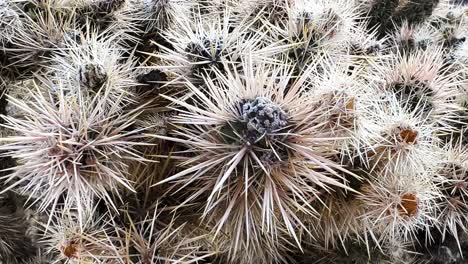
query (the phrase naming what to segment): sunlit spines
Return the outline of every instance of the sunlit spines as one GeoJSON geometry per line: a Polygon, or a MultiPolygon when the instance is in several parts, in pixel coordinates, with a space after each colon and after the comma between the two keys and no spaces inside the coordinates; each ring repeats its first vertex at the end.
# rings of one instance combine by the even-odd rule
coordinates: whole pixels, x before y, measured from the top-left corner
{"type": "Polygon", "coordinates": [[[291,6],[286,27],[273,27],[274,37],[279,41],[286,41],[290,46],[286,51],[290,59],[292,64],[296,64],[302,71],[312,61],[309,59],[317,56],[324,56],[325,58],[334,57],[346,50],[351,41],[353,34],[361,32],[363,30],[358,22],[358,18],[360,14],[358,8],[349,1],[337,1],[321,0],[319,1],[297,1],[291,6]]]}
{"type": "Polygon", "coordinates": [[[443,0],[436,8],[431,16],[427,21],[437,28],[450,27],[461,25],[467,25],[466,16],[467,16],[466,12],[467,8],[466,5],[462,5],[451,3],[447,0],[443,0]]]}
{"type": "Polygon", "coordinates": [[[431,181],[420,175],[411,174],[391,173],[386,172],[371,180],[370,184],[362,188],[358,198],[361,202],[365,212],[361,217],[363,222],[368,226],[369,238],[373,240],[376,244],[382,245],[393,241],[412,242],[419,230],[425,233],[425,240],[418,243],[428,243],[432,238],[431,229],[437,222],[436,216],[438,209],[438,199],[441,195],[438,189],[431,181]]]}
{"type": "Polygon", "coordinates": [[[329,185],[345,187],[342,183],[343,179],[336,171],[347,171],[330,159],[332,154],[338,152],[334,149],[336,138],[318,118],[327,113],[326,109],[316,108],[301,95],[307,88],[307,75],[303,76],[290,84],[291,70],[286,67],[276,67],[265,65],[255,67],[250,61],[242,63],[244,75],[236,70],[228,71],[224,77],[219,71],[214,71],[221,82],[217,85],[210,79],[205,79],[207,83],[206,90],[202,91],[190,82],[188,87],[193,95],[188,102],[173,98],[168,98],[179,106],[179,114],[172,119],[175,128],[171,136],[156,136],[179,143],[192,154],[181,162],[185,169],[163,181],[179,182],[186,189],[191,190],[185,203],[197,201],[199,207],[203,208],[205,221],[214,223],[216,235],[222,232],[233,232],[242,236],[239,245],[246,239],[265,236],[273,239],[280,233],[289,234],[298,244],[299,239],[297,235],[295,226],[304,226],[298,214],[313,215],[316,210],[307,203],[318,198],[318,193],[329,191],[329,185]]]}
{"type": "Polygon", "coordinates": [[[367,32],[362,31],[360,32],[355,32],[353,37],[350,41],[348,48],[348,53],[352,60],[362,61],[362,59],[368,59],[370,60],[377,59],[387,53],[389,46],[386,42],[385,38],[378,39],[376,31],[367,32]]]}
{"type": "Polygon", "coordinates": [[[21,76],[30,74],[30,71],[36,70],[45,65],[48,57],[55,51],[64,47],[64,42],[68,35],[73,35],[74,33],[72,17],[65,12],[58,12],[52,8],[47,8],[47,3],[31,3],[30,4],[37,8],[37,10],[34,9],[29,12],[24,11],[19,11],[23,27],[16,27],[16,33],[12,35],[9,41],[9,45],[4,50],[10,64],[9,66],[15,66],[21,76]],[[39,9],[38,5],[42,6],[39,9]]]}
{"type": "Polygon", "coordinates": [[[431,26],[438,31],[440,37],[437,39],[441,45],[443,45],[446,49],[446,53],[450,54],[459,46],[466,42],[466,38],[468,33],[467,27],[468,25],[466,12],[467,8],[462,6],[450,5],[444,4],[440,4],[436,11],[430,19],[426,24],[431,26]]]}
{"type": "Polygon", "coordinates": [[[426,123],[434,123],[438,124],[445,130],[450,130],[450,124],[460,109],[454,100],[459,94],[458,85],[460,85],[458,78],[458,71],[452,72],[445,68],[442,48],[435,48],[433,49],[419,50],[412,54],[399,53],[391,57],[387,60],[383,60],[373,67],[373,74],[371,78],[375,80],[374,84],[377,90],[382,92],[391,99],[395,95],[401,106],[414,115],[427,119],[426,123]]]}
{"type": "Polygon", "coordinates": [[[17,31],[19,27],[22,27],[22,22],[19,15],[18,11],[13,4],[6,0],[2,0],[0,3],[0,43],[3,48],[6,44],[10,41],[12,37],[17,31]]]}
{"type": "Polygon", "coordinates": [[[202,248],[203,240],[207,239],[205,234],[198,234],[196,226],[190,226],[190,224],[177,219],[168,209],[160,205],[156,201],[153,209],[145,215],[135,217],[127,213],[125,226],[118,226],[116,230],[118,239],[114,245],[121,253],[120,258],[123,263],[150,263],[197,263],[213,255],[215,253],[202,248]]]}
{"type": "Polygon", "coordinates": [[[1,141],[0,179],[10,188],[29,197],[28,203],[44,226],[59,230],[68,217],[75,217],[73,225],[81,232],[91,226],[104,232],[91,232],[88,243],[57,243],[52,256],[63,262],[79,262],[74,251],[93,252],[97,259],[84,261],[107,264],[188,262],[239,263],[269,263],[316,262],[320,257],[323,262],[358,261],[376,263],[411,262],[406,251],[412,246],[421,253],[438,253],[445,247],[453,247],[449,254],[462,254],[466,238],[463,201],[464,180],[447,180],[461,173],[446,162],[455,158],[443,158],[444,154],[467,142],[466,21],[466,8],[441,0],[433,15],[426,19],[437,1],[347,0],[213,0],[12,0],[20,21],[5,42],[6,49],[0,51],[2,82],[11,99],[0,119],[8,130],[1,141]],[[106,221],[87,221],[88,209],[95,207],[95,217],[106,215],[106,221]],[[97,252],[91,247],[96,241],[108,249],[97,252]],[[310,254],[308,250],[316,246],[324,247],[310,254]],[[459,240],[460,253],[452,240],[459,240]],[[112,249],[112,258],[102,259],[112,249]]]}
{"type": "Polygon", "coordinates": [[[52,82],[59,84],[64,83],[61,88],[70,90],[65,92],[73,95],[82,94],[89,97],[98,96],[109,97],[109,101],[124,101],[125,104],[134,99],[130,88],[136,85],[136,78],[132,69],[134,63],[131,58],[125,59],[123,47],[114,44],[115,38],[109,38],[99,37],[97,34],[89,33],[89,35],[83,35],[78,39],[69,39],[65,42],[67,48],[56,51],[50,59],[47,74],[52,82]],[[106,91],[111,94],[105,95],[106,91]]]}
{"type": "Polygon", "coordinates": [[[458,72],[458,78],[460,81],[459,88],[461,93],[459,98],[456,100],[463,105],[468,105],[468,76],[467,72],[468,68],[468,42],[464,42],[464,43],[459,45],[448,57],[448,63],[452,65],[454,70],[458,72]]]}
{"type": "Polygon", "coordinates": [[[138,28],[140,17],[136,17],[139,13],[137,7],[128,0],[80,0],[75,4],[74,19],[77,28],[83,32],[87,32],[88,30],[95,31],[105,35],[115,36],[119,44],[131,47],[138,42],[137,34],[141,33],[142,29],[138,28]]]}
{"type": "Polygon", "coordinates": [[[461,245],[458,239],[463,233],[467,233],[466,226],[468,222],[468,192],[465,190],[468,185],[468,148],[459,141],[452,145],[450,143],[445,147],[444,152],[438,167],[434,171],[434,179],[442,193],[440,204],[440,213],[437,217],[438,221],[438,229],[441,231],[443,240],[447,236],[452,235],[457,242],[458,246],[461,252],[461,245]]]}
{"type": "Polygon", "coordinates": [[[102,263],[107,263],[104,261],[114,261],[110,263],[117,263],[122,253],[122,249],[114,246],[119,238],[113,234],[112,226],[109,226],[110,222],[105,215],[99,215],[95,208],[89,207],[81,216],[72,210],[66,210],[59,212],[49,213],[50,222],[40,223],[43,236],[40,242],[44,247],[46,255],[52,257],[54,262],[77,263],[91,263],[95,262],[102,263]]]}
{"type": "Polygon", "coordinates": [[[149,34],[153,33],[170,28],[174,23],[177,19],[181,12],[187,14],[191,5],[189,1],[185,0],[145,0],[143,1],[135,1],[131,2],[132,6],[133,4],[140,14],[139,21],[138,23],[144,25],[144,29],[145,33],[149,34]]]}
{"type": "Polygon", "coordinates": [[[9,185],[8,189],[17,188],[39,204],[39,212],[51,206],[53,211],[59,200],[64,198],[65,208],[76,206],[80,214],[95,195],[107,201],[111,210],[113,203],[109,198],[108,191],[118,192],[120,185],[132,190],[129,180],[126,177],[128,169],[125,159],[138,160],[143,160],[134,146],[147,144],[138,140],[141,136],[141,129],[132,130],[131,126],[141,110],[137,108],[131,111],[122,111],[122,103],[114,101],[109,103],[109,92],[105,92],[100,96],[89,98],[80,93],[72,97],[66,97],[61,86],[54,86],[55,90],[43,83],[34,85],[48,88],[44,91],[39,88],[30,92],[31,101],[26,101],[10,98],[10,103],[20,110],[17,117],[5,116],[5,127],[14,131],[13,136],[1,139],[8,143],[0,147],[5,151],[2,155],[12,156],[18,160],[18,165],[12,169],[11,173],[3,178],[9,185]]]}
{"type": "Polygon", "coordinates": [[[280,43],[265,42],[264,33],[249,31],[249,22],[235,16],[228,11],[224,11],[223,16],[215,16],[209,20],[203,21],[200,15],[196,16],[192,19],[185,16],[178,17],[176,25],[163,33],[163,37],[168,45],[159,45],[161,52],[153,54],[154,57],[160,60],[159,65],[151,67],[160,70],[169,75],[171,80],[175,79],[176,84],[182,82],[186,78],[193,82],[195,81],[202,82],[203,76],[210,76],[212,79],[215,75],[212,70],[216,69],[222,72],[226,70],[224,65],[235,66],[240,66],[240,61],[248,55],[256,61],[271,61],[273,56],[283,50],[280,43]]]}
{"type": "Polygon", "coordinates": [[[330,137],[335,136],[337,147],[343,156],[351,160],[358,159],[363,162],[367,161],[366,153],[361,151],[370,144],[373,132],[372,128],[372,124],[368,119],[368,113],[373,111],[371,102],[376,99],[376,91],[360,75],[364,70],[358,63],[354,63],[345,60],[341,61],[336,61],[333,65],[321,60],[317,67],[321,67],[310,74],[310,83],[311,89],[306,93],[313,108],[320,109],[323,113],[317,118],[316,122],[323,122],[324,127],[329,131],[330,137]]]}
{"type": "Polygon", "coordinates": [[[391,46],[393,47],[391,51],[402,54],[415,52],[419,50],[425,50],[429,48],[436,49],[442,42],[443,35],[439,31],[428,24],[416,25],[412,25],[406,22],[404,22],[399,25],[395,25],[396,29],[390,36],[392,37],[389,40],[391,46]]]}
{"type": "Polygon", "coordinates": [[[369,134],[373,137],[369,141],[372,145],[366,146],[368,161],[372,170],[381,170],[393,172],[398,171],[404,173],[412,172],[413,173],[421,172],[434,165],[438,158],[438,153],[436,145],[439,141],[436,136],[439,129],[434,123],[426,122],[427,118],[419,114],[409,112],[408,109],[400,106],[400,101],[393,96],[384,101],[375,101],[374,107],[368,113],[369,127],[372,132],[369,134]]]}
{"type": "Polygon", "coordinates": [[[241,0],[234,3],[235,4],[234,10],[242,16],[247,16],[249,21],[253,22],[252,27],[261,30],[267,30],[272,25],[280,27],[287,27],[287,22],[286,22],[291,11],[291,7],[294,6],[296,1],[284,0],[263,0],[255,1],[241,0]]]}
{"type": "MultiPolygon", "coordinates": [[[[319,217],[315,218],[309,219],[309,223],[312,234],[312,236],[305,235],[305,244],[309,243],[321,247],[325,250],[336,250],[350,253],[352,249],[348,247],[350,241],[357,241],[355,240],[365,241],[368,227],[364,224],[361,217],[365,212],[359,200],[356,199],[355,193],[338,190],[330,194],[324,194],[322,200],[315,202],[319,208],[319,217]]],[[[355,188],[356,186],[351,186],[355,188]]]]}

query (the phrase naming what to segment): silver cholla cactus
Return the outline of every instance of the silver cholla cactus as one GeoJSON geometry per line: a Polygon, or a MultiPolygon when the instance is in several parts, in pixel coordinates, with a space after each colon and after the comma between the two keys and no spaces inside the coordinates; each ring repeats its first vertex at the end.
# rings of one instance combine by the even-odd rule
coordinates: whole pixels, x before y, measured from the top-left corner
{"type": "Polygon", "coordinates": [[[468,4],[461,0],[0,0],[0,264],[78,263],[95,264],[199,264],[374,263],[379,264],[468,263],[468,4]]]}

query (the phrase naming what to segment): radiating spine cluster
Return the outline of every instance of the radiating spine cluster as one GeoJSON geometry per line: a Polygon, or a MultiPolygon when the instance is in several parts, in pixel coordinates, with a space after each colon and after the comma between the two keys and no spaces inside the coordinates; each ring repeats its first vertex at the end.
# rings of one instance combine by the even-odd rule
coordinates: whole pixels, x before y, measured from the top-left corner
{"type": "Polygon", "coordinates": [[[462,263],[468,252],[468,143],[468,6],[449,0],[406,1],[382,0],[83,0],[0,0],[0,243],[0,262],[9,263],[210,263],[410,263],[429,262],[462,263]]]}

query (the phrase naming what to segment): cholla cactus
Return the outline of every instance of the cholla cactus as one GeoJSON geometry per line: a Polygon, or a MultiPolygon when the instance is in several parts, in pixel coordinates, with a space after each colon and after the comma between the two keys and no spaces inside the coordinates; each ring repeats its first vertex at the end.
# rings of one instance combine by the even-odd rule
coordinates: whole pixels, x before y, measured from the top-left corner
{"type": "MultiPolygon", "coordinates": [[[[25,11],[19,11],[21,20],[22,26],[14,28],[16,33],[12,35],[8,43],[5,48],[6,55],[11,64],[15,65],[20,70],[34,70],[46,65],[46,58],[51,55],[54,51],[64,47],[64,42],[69,34],[73,32],[71,19],[59,12],[55,13],[51,10],[34,12],[31,16],[24,14],[25,11]]],[[[32,3],[32,5],[43,5],[39,3],[32,3]]],[[[20,72],[21,76],[26,73],[20,72]]]]}
{"type": "Polygon", "coordinates": [[[431,48],[437,47],[442,36],[439,31],[432,26],[428,24],[416,25],[411,25],[407,22],[403,22],[395,31],[391,36],[391,41],[393,42],[394,48],[396,52],[405,53],[411,53],[420,50],[425,50],[431,48]]]}
{"type": "Polygon", "coordinates": [[[35,91],[30,91],[31,102],[27,102],[11,98],[9,102],[21,110],[18,117],[3,117],[6,122],[6,127],[15,131],[16,135],[2,140],[11,143],[1,146],[4,155],[10,155],[19,159],[18,164],[7,178],[5,183],[11,183],[8,189],[19,187],[22,191],[40,202],[39,210],[44,210],[49,206],[56,207],[59,199],[64,199],[65,208],[75,205],[81,214],[95,195],[107,200],[111,206],[112,203],[106,191],[118,191],[120,186],[132,189],[129,181],[126,177],[128,167],[123,160],[128,159],[143,160],[132,147],[139,144],[144,144],[137,141],[139,130],[132,130],[130,127],[140,110],[122,111],[122,103],[111,100],[109,88],[97,97],[89,98],[78,90],[74,96],[65,96],[62,85],[49,87],[45,84],[38,84],[35,91]],[[54,88],[59,90],[57,94],[52,92],[54,88]],[[38,85],[43,85],[43,92],[38,85]]]}
{"type": "Polygon", "coordinates": [[[344,187],[342,179],[336,171],[347,171],[329,159],[334,152],[335,137],[327,125],[322,123],[321,117],[328,114],[329,109],[323,109],[308,102],[299,95],[306,87],[307,74],[289,86],[289,77],[276,80],[280,76],[290,76],[290,71],[282,67],[276,68],[261,66],[254,68],[250,61],[243,63],[247,76],[241,76],[237,71],[227,72],[227,78],[221,78],[221,72],[215,71],[220,80],[219,86],[209,79],[206,91],[202,91],[192,84],[188,86],[193,95],[192,104],[173,98],[168,98],[181,107],[185,107],[190,111],[180,110],[186,114],[173,118],[173,123],[178,126],[173,137],[158,137],[182,143],[194,155],[186,159],[185,164],[191,166],[168,178],[164,182],[177,180],[182,183],[196,183],[202,191],[194,191],[185,202],[204,201],[204,215],[208,221],[215,221],[216,234],[227,228],[240,235],[240,240],[233,246],[237,250],[242,242],[259,232],[266,234],[272,238],[278,235],[276,229],[282,225],[293,238],[299,243],[294,226],[303,226],[296,211],[312,216],[315,210],[304,202],[316,199],[319,192],[327,191],[329,185],[344,187]]]}
{"type": "Polygon", "coordinates": [[[361,217],[365,212],[365,211],[360,201],[356,199],[356,194],[348,192],[339,191],[325,197],[320,211],[320,217],[311,220],[310,223],[313,237],[309,242],[310,244],[318,246],[324,250],[337,250],[351,253],[347,244],[357,241],[366,241],[367,227],[361,217]]]}
{"type": "Polygon", "coordinates": [[[144,0],[142,1],[136,1],[133,3],[138,10],[139,8],[141,23],[144,23],[144,28],[145,32],[150,34],[160,30],[166,30],[175,23],[177,16],[182,12],[186,13],[190,11],[186,10],[191,6],[190,1],[182,0],[144,0]]]}
{"type": "Polygon", "coordinates": [[[311,63],[311,59],[315,56],[323,56],[335,58],[350,46],[351,38],[352,34],[360,34],[362,29],[357,19],[360,14],[356,6],[349,1],[335,1],[322,0],[318,1],[296,1],[291,7],[289,11],[288,23],[282,27],[277,26],[272,29],[276,34],[275,39],[280,40],[285,39],[291,46],[286,55],[291,58],[291,64],[297,64],[302,70],[307,65],[311,63]]]}
{"type": "Polygon", "coordinates": [[[121,44],[131,45],[139,40],[134,37],[135,34],[141,33],[138,27],[139,24],[137,14],[139,14],[138,9],[127,0],[79,0],[73,7],[74,22],[78,28],[85,32],[89,30],[96,31],[118,37],[116,40],[121,44]]]}
{"type": "Polygon", "coordinates": [[[437,161],[438,157],[438,150],[435,145],[439,142],[436,136],[438,129],[432,122],[427,122],[427,118],[406,108],[400,106],[401,102],[394,97],[385,102],[379,102],[379,105],[369,112],[368,120],[373,120],[374,123],[368,122],[371,127],[371,146],[367,146],[368,152],[368,161],[372,170],[388,171],[392,172],[399,171],[403,173],[417,173],[429,167],[437,161]]]}
{"type": "Polygon", "coordinates": [[[51,59],[49,69],[50,80],[59,84],[65,79],[69,82],[59,87],[62,89],[69,89],[69,91],[64,91],[65,94],[69,93],[73,95],[78,94],[86,96],[94,95],[103,97],[103,101],[107,100],[120,101],[127,104],[132,98],[131,89],[136,83],[136,77],[133,76],[132,66],[133,62],[129,60],[122,62],[124,49],[114,44],[115,38],[105,39],[99,38],[95,35],[90,35],[78,40],[70,40],[67,43],[68,49],[61,50],[57,51],[51,59]]]}
{"type": "Polygon", "coordinates": [[[442,234],[442,239],[445,239],[446,233],[453,235],[459,246],[461,251],[460,241],[458,241],[459,232],[464,233],[468,219],[466,211],[467,211],[466,201],[468,193],[465,186],[468,180],[468,149],[459,143],[454,146],[449,145],[445,151],[445,156],[435,174],[439,177],[435,180],[440,184],[440,189],[443,195],[441,206],[441,212],[438,217],[438,221],[442,234]]]}
{"type": "Polygon", "coordinates": [[[412,1],[408,1],[401,5],[397,8],[392,16],[392,19],[397,22],[403,21],[407,21],[412,24],[421,22],[432,14],[432,12],[439,2],[441,0],[427,0],[429,1],[421,0],[416,0],[412,1]]]}
{"type": "Polygon", "coordinates": [[[337,148],[340,149],[342,157],[352,160],[356,158],[364,162],[368,160],[365,151],[365,147],[371,144],[372,132],[373,127],[369,125],[368,115],[368,111],[372,111],[372,98],[375,94],[366,81],[359,77],[358,73],[349,69],[355,67],[354,63],[343,62],[333,66],[326,63],[321,63],[322,71],[318,71],[310,76],[311,90],[307,92],[308,99],[312,104],[314,108],[319,109],[323,112],[317,120],[325,125],[332,135],[336,137],[337,148]]]}
{"type": "Polygon", "coordinates": [[[361,216],[368,227],[366,230],[370,232],[370,237],[378,244],[387,244],[393,241],[411,242],[419,230],[426,232],[427,241],[419,241],[425,244],[431,237],[430,228],[435,225],[436,221],[434,217],[438,211],[437,200],[440,196],[439,190],[429,181],[425,179],[420,175],[400,175],[388,173],[384,175],[380,175],[367,186],[362,187],[362,191],[358,198],[365,209],[365,213],[361,216]]]}
{"type": "Polygon", "coordinates": [[[221,16],[217,16],[207,21],[202,21],[202,16],[198,15],[193,18],[183,16],[179,19],[174,27],[167,31],[163,36],[172,48],[164,47],[160,46],[162,50],[161,54],[154,54],[158,59],[162,60],[163,66],[156,67],[174,77],[176,82],[184,81],[180,78],[188,78],[193,82],[201,79],[207,75],[213,77],[214,75],[213,71],[217,70],[222,72],[226,71],[225,64],[229,66],[234,65],[241,66],[240,62],[243,56],[249,55],[254,61],[266,60],[284,49],[273,43],[266,43],[262,38],[262,34],[257,34],[249,30],[248,24],[244,21],[236,21],[237,18],[227,11],[221,16]],[[193,28],[194,22],[196,26],[193,28]]]}
{"type": "Polygon", "coordinates": [[[377,68],[382,75],[382,80],[377,83],[377,89],[384,92],[395,95],[402,106],[417,115],[421,115],[422,118],[429,118],[440,124],[445,128],[449,128],[449,124],[459,108],[453,99],[460,95],[456,85],[460,84],[457,78],[457,73],[450,73],[444,74],[444,63],[441,48],[418,51],[409,55],[403,54],[399,54],[389,62],[386,62],[377,68]]]}
{"type": "Polygon", "coordinates": [[[375,263],[466,262],[468,243],[466,185],[468,137],[468,6],[454,0],[57,0],[0,0],[0,195],[15,192],[11,199],[0,199],[0,262],[5,263],[101,263],[108,264],[193,263],[263,264],[302,263],[375,263]]]}
{"type": "Polygon", "coordinates": [[[160,214],[164,212],[164,208],[158,208],[157,203],[153,215],[147,215],[144,219],[133,221],[129,215],[129,221],[128,228],[116,230],[120,233],[119,235],[123,240],[121,244],[116,248],[125,248],[125,252],[121,253],[123,264],[128,262],[142,264],[149,263],[197,263],[201,260],[205,259],[213,254],[213,252],[203,250],[202,245],[206,235],[201,235],[197,234],[197,227],[191,227],[185,223],[181,223],[177,224],[176,219],[170,218],[166,221],[162,220],[160,214]]]}
{"type": "Polygon", "coordinates": [[[287,20],[291,7],[294,6],[294,2],[287,0],[264,0],[254,1],[242,0],[237,2],[237,6],[235,6],[235,10],[246,17],[253,22],[252,26],[261,30],[267,28],[269,23],[278,25],[285,26],[285,20],[287,20]]]}
{"type": "Polygon", "coordinates": [[[96,211],[91,208],[80,217],[72,211],[66,210],[58,214],[54,214],[50,216],[50,225],[42,224],[43,236],[42,243],[46,253],[52,257],[55,262],[62,261],[68,263],[93,263],[95,262],[102,263],[109,260],[117,261],[119,254],[118,250],[112,246],[118,238],[112,237],[112,230],[109,226],[105,226],[105,220],[104,216],[96,215],[96,211]]]}

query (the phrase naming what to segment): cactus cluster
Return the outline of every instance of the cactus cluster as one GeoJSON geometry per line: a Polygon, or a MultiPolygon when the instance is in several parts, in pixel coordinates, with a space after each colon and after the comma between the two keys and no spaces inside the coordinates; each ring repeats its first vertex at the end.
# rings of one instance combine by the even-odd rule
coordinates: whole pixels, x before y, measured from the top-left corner
{"type": "Polygon", "coordinates": [[[440,0],[0,0],[0,263],[25,264],[60,263],[146,264],[161,263],[230,263],[234,264],[315,263],[468,263],[468,6],[464,1],[440,0]]]}

